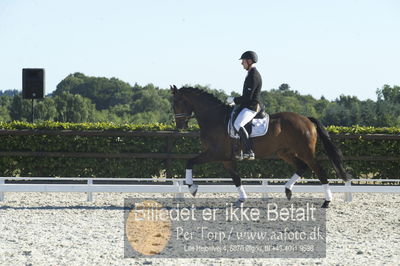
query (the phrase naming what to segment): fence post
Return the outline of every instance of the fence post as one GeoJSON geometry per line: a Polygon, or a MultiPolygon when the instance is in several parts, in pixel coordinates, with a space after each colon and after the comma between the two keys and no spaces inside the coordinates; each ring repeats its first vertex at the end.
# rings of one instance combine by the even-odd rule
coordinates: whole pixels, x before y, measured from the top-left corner
{"type": "Polygon", "coordinates": [[[172,139],[171,135],[167,135],[167,147],[166,152],[168,156],[167,160],[166,161],[166,176],[167,178],[171,178],[172,175],[171,170],[171,158],[170,156],[172,148],[172,139]]]}
{"type": "MultiPolygon", "coordinates": [[[[93,197],[92,192],[88,191],[87,194],[87,201],[91,202],[93,201],[93,197]]],[[[90,177],[87,181],[88,189],[92,184],[93,186],[93,179],[91,178],[90,177]]]]}
{"type": "Polygon", "coordinates": [[[271,199],[268,195],[268,180],[264,179],[262,181],[262,186],[263,190],[262,195],[262,200],[267,201],[270,199],[271,199]]]}
{"type": "Polygon", "coordinates": [[[349,182],[345,182],[345,186],[348,191],[346,192],[345,193],[345,199],[344,197],[345,202],[351,202],[352,200],[351,185],[351,181],[347,181],[349,182]]]}
{"type": "MultiPolygon", "coordinates": [[[[0,180],[0,187],[3,187],[5,184],[5,180],[6,179],[2,178],[0,180]]],[[[5,199],[4,194],[4,193],[2,190],[0,193],[0,201],[4,201],[4,197],[5,199]]]]}
{"type": "Polygon", "coordinates": [[[184,193],[182,191],[183,184],[183,180],[173,180],[173,185],[176,186],[177,186],[178,192],[175,194],[174,199],[179,200],[184,200],[184,193]]]}

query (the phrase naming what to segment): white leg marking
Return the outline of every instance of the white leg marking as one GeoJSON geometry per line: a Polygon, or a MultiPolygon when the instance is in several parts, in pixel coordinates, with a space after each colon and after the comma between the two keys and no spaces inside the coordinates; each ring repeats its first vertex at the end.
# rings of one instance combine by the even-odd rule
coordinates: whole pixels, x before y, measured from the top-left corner
{"type": "Polygon", "coordinates": [[[300,177],[300,176],[295,173],[286,184],[285,187],[291,190],[292,190],[294,185],[296,182],[300,177]]]}
{"type": "Polygon", "coordinates": [[[332,201],[333,198],[332,193],[329,187],[329,184],[323,184],[322,187],[323,185],[325,196],[325,200],[328,201],[332,201]]]}
{"type": "Polygon", "coordinates": [[[188,185],[192,185],[193,183],[192,173],[192,169],[186,169],[185,180],[186,184],[188,185]]]}
{"type": "Polygon", "coordinates": [[[243,187],[244,186],[241,186],[237,187],[237,188],[239,195],[239,199],[246,199],[247,197],[246,193],[243,187]]]}

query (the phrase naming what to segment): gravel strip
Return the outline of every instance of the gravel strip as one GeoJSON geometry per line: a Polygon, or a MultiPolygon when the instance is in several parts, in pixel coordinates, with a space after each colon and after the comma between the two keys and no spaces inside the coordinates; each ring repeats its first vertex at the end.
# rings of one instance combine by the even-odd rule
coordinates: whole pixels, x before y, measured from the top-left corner
{"type": "MultiPolygon", "coordinates": [[[[123,207],[124,198],[131,197],[137,198],[160,197],[161,194],[115,193],[94,193],[94,202],[86,202],[86,193],[17,193],[7,192],[5,201],[0,203],[0,265],[165,265],[201,264],[212,265],[228,264],[237,265],[307,265],[311,264],[328,265],[399,265],[400,259],[400,194],[364,193],[353,194],[353,202],[347,203],[342,200],[342,194],[335,194],[336,197],[327,213],[327,258],[323,259],[184,259],[127,259],[123,257],[124,212],[123,207]]],[[[198,197],[220,197],[234,202],[235,194],[203,193],[198,197]]],[[[322,194],[295,193],[293,201],[297,197],[322,197],[322,194]]],[[[283,194],[270,194],[275,198],[283,197],[283,194]]],[[[257,194],[249,194],[253,197],[261,197],[257,194]]],[[[164,197],[173,197],[170,193],[164,197]]]]}

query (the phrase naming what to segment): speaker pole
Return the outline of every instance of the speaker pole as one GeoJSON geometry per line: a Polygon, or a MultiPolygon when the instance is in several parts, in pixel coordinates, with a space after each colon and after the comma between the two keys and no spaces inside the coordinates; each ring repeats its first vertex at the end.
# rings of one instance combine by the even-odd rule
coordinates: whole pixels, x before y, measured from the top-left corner
{"type": "Polygon", "coordinates": [[[34,99],[30,99],[32,100],[32,104],[31,107],[32,105],[31,112],[31,122],[34,123],[34,99]]]}

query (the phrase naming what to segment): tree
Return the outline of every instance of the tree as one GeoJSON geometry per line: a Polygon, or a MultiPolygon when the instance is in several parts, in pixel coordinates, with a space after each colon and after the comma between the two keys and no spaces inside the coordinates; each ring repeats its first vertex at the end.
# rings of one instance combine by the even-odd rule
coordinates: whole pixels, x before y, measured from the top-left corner
{"type": "Polygon", "coordinates": [[[12,97],[20,93],[18,90],[12,89],[14,90],[10,90],[0,91],[0,96],[8,96],[12,97]]]}
{"type": "Polygon", "coordinates": [[[11,120],[24,121],[29,121],[31,120],[31,116],[32,110],[31,103],[29,100],[23,99],[21,94],[20,94],[13,96],[12,102],[9,108],[10,108],[9,112],[11,119],[11,120]]]}
{"type": "Polygon", "coordinates": [[[361,121],[360,125],[363,126],[376,126],[379,124],[379,120],[377,116],[377,109],[376,104],[374,101],[367,99],[369,100],[363,101],[360,105],[360,110],[361,116],[360,114],[361,121]]]}
{"type": "Polygon", "coordinates": [[[51,98],[44,98],[43,100],[37,101],[37,102],[34,107],[34,113],[35,121],[54,121],[57,116],[57,111],[55,103],[53,99],[51,98]]]}
{"type": "Polygon", "coordinates": [[[70,75],[58,84],[54,95],[59,95],[65,92],[69,92],[72,94],[78,94],[91,100],[96,106],[97,110],[103,110],[115,105],[128,103],[133,93],[132,87],[127,83],[115,78],[110,79],[102,77],[88,77],[80,73],[76,73],[71,75],[70,75]]]}
{"type": "Polygon", "coordinates": [[[6,122],[11,121],[10,112],[10,106],[12,102],[12,97],[4,95],[2,96],[0,96],[0,121],[2,122],[6,122]]]}
{"type": "Polygon", "coordinates": [[[376,93],[378,99],[376,103],[376,115],[377,119],[376,126],[400,126],[400,86],[395,86],[391,87],[385,84],[381,90],[377,89],[376,93]]]}
{"type": "Polygon", "coordinates": [[[68,92],[64,92],[54,98],[54,101],[57,108],[57,112],[58,112],[56,120],[62,122],[73,122],[77,123],[84,122],[96,122],[96,109],[94,104],[88,99],[80,95],[74,95],[68,92]]]}
{"type": "Polygon", "coordinates": [[[390,87],[390,86],[385,84],[381,90],[377,89],[376,95],[377,94],[378,101],[380,100],[387,101],[387,102],[400,104],[400,86],[396,86],[390,87]]]}
{"type": "Polygon", "coordinates": [[[158,122],[167,123],[172,121],[172,109],[170,101],[171,97],[170,91],[168,94],[160,93],[160,90],[150,87],[145,88],[138,91],[133,95],[132,100],[131,106],[132,122],[143,121],[143,119],[147,118],[152,122],[158,122]],[[141,113],[143,115],[137,115],[141,113]]]}
{"type": "Polygon", "coordinates": [[[67,77],[58,84],[56,89],[53,93],[53,96],[58,96],[65,92],[70,93],[72,89],[73,89],[79,86],[85,82],[87,78],[84,74],[77,72],[76,73],[68,75],[67,77]]]}
{"type": "Polygon", "coordinates": [[[290,86],[288,84],[284,83],[280,85],[279,88],[280,91],[289,91],[290,90],[290,86]]]}

